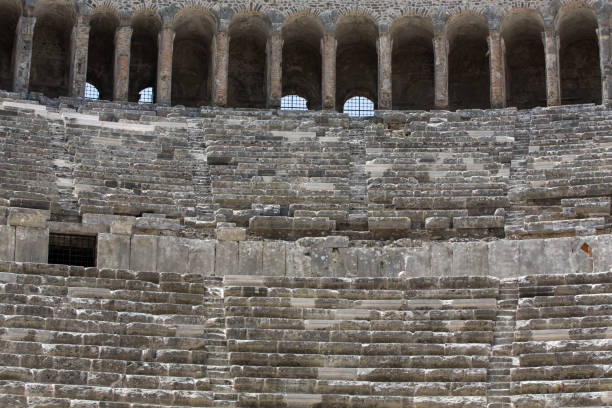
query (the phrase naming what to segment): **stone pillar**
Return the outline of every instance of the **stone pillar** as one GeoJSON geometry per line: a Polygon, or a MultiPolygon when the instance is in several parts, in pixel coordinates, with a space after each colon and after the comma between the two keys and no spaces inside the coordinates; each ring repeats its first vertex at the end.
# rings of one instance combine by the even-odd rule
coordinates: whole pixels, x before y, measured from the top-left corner
{"type": "Polygon", "coordinates": [[[14,56],[13,79],[13,90],[16,92],[27,92],[29,88],[30,75],[33,40],[34,29],[36,21],[36,17],[21,16],[16,28],[14,56]]]}
{"type": "Polygon", "coordinates": [[[85,85],[87,77],[88,54],[89,36],[90,28],[88,20],[88,16],[78,16],[77,21],[73,29],[71,39],[71,51],[70,82],[70,96],[75,97],[84,97],[85,91],[85,85]]]}
{"type": "Polygon", "coordinates": [[[336,95],[336,61],[337,41],[334,34],[330,32],[326,32],[321,41],[321,45],[322,61],[323,65],[322,70],[322,94],[323,98],[322,103],[322,108],[325,110],[336,110],[336,105],[335,97],[336,95]]]}
{"type": "Polygon", "coordinates": [[[611,48],[612,44],[610,37],[611,27],[605,25],[605,22],[600,21],[598,31],[600,59],[600,64],[602,83],[602,103],[608,103],[612,97],[610,93],[612,85],[612,78],[610,77],[611,73],[609,69],[609,65],[612,61],[610,60],[612,52],[611,48]]]}
{"type": "Polygon", "coordinates": [[[114,78],[113,99],[116,101],[128,101],[130,61],[132,28],[129,26],[121,26],[117,28],[115,35],[115,50],[114,73],[114,78]]]}
{"type": "Polygon", "coordinates": [[[282,52],[283,44],[282,33],[279,27],[279,29],[272,31],[268,40],[267,49],[267,82],[266,86],[267,92],[267,102],[268,108],[279,108],[281,104],[282,92],[282,52]]]}
{"type": "Polygon", "coordinates": [[[448,85],[448,41],[444,32],[440,32],[435,35],[433,40],[434,52],[434,61],[435,99],[434,103],[436,108],[441,109],[447,109],[449,104],[448,85]]]}
{"type": "Polygon", "coordinates": [[[505,62],[503,44],[503,40],[499,31],[497,30],[491,30],[488,38],[490,63],[490,100],[491,108],[504,108],[506,103],[505,74],[505,62]]]}
{"type": "Polygon", "coordinates": [[[171,88],[173,52],[173,45],[175,36],[175,32],[172,26],[165,24],[161,29],[158,35],[158,52],[157,75],[156,98],[156,103],[164,105],[171,105],[171,88]]]}
{"type": "Polygon", "coordinates": [[[213,73],[214,77],[213,86],[213,104],[217,106],[227,106],[228,93],[228,80],[229,49],[230,41],[228,30],[229,21],[221,20],[219,24],[219,28],[214,39],[214,56],[213,73]]]}
{"type": "Polygon", "coordinates": [[[378,109],[392,109],[392,40],[388,27],[381,27],[379,31],[379,37],[377,45],[378,51],[378,109]]]}
{"type": "Polygon", "coordinates": [[[561,104],[560,80],[559,63],[559,42],[556,33],[550,28],[546,28],[543,34],[544,48],[545,53],[546,73],[547,103],[548,106],[556,106],[561,104]]]}

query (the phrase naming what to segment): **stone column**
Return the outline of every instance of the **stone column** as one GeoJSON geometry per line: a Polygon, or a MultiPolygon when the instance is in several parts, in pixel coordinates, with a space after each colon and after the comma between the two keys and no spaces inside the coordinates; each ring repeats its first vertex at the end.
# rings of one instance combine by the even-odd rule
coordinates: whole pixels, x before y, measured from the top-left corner
{"type": "Polygon", "coordinates": [[[229,21],[221,20],[219,24],[219,28],[214,39],[214,56],[213,73],[214,77],[213,86],[213,104],[217,106],[226,106],[227,104],[229,50],[230,40],[228,30],[229,21]]]}
{"type": "Polygon", "coordinates": [[[156,103],[164,105],[171,105],[171,88],[173,52],[173,45],[175,36],[175,32],[172,26],[166,23],[161,29],[158,35],[158,52],[157,75],[156,98],[156,103]]]}
{"type": "Polygon", "coordinates": [[[115,50],[114,73],[114,78],[113,99],[116,101],[128,101],[130,60],[132,28],[129,26],[121,26],[117,28],[115,35],[115,50]]]}
{"type": "Polygon", "coordinates": [[[336,95],[336,61],[337,41],[334,34],[330,32],[326,32],[321,41],[321,45],[322,61],[323,65],[322,70],[322,94],[323,98],[322,103],[322,108],[325,110],[336,110],[336,105],[335,97],[336,95]]]}
{"type": "Polygon", "coordinates": [[[267,67],[267,102],[268,108],[279,108],[281,104],[282,92],[282,53],[283,43],[282,34],[280,27],[276,30],[272,31],[268,40],[267,49],[268,62],[267,67]]]}
{"type": "Polygon", "coordinates": [[[75,97],[84,97],[85,91],[85,85],[87,77],[88,54],[89,36],[90,28],[88,20],[88,16],[78,16],[77,21],[72,31],[71,44],[71,51],[70,82],[70,96],[75,97]]]}
{"type": "Polygon", "coordinates": [[[505,62],[503,45],[503,41],[500,32],[497,30],[491,30],[488,38],[490,63],[490,98],[491,108],[504,108],[506,103],[505,74],[505,62]]]}
{"type": "Polygon", "coordinates": [[[378,51],[378,109],[392,109],[392,41],[388,26],[384,27],[381,27],[379,31],[379,37],[377,45],[378,51]]]}
{"type": "Polygon", "coordinates": [[[611,74],[608,67],[612,62],[610,59],[612,51],[611,49],[612,45],[610,38],[610,34],[611,30],[610,26],[605,25],[605,21],[600,21],[599,24],[598,32],[600,59],[600,64],[602,83],[602,103],[607,103],[612,97],[610,93],[612,84],[611,74]]]}
{"type": "Polygon", "coordinates": [[[29,88],[30,73],[33,41],[33,36],[36,19],[35,17],[21,16],[16,28],[16,36],[14,54],[13,81],[13,90],[16,92],[27,92],[29,88]]]}
{"type": "Polygon", "coordinates": [[[558,46],[559,44],[557,34],[550,28],[546,28],[543,34],[544,48],[545,53],[546,73],[547,103],[548,106],[556,106],[561,104],[560,79],[558,46]]]}
{"type": "Polygon", "coordinates": [[[434,59],[435,101],[435,107],[439,109],[447,109],[449,104],[448,87],[448,52],[449,45],[445,33],[441,31],[435,35],[433,40],[434,52],[434,59]]]}

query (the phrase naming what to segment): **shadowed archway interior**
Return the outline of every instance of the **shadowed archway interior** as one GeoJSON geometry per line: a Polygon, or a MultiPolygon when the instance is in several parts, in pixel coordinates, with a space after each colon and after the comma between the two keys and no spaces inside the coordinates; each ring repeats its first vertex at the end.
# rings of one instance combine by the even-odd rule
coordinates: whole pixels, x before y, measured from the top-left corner
{"type": "Polygon", "coordinates": [[[340,18],[336,27],[337,53],[336,58],[336,109],[341,112],[345,102],[353,96],[362,96],[376,102],[378,98],[378,60],[377,51],[378,29],[372,18],[364,15],[348,15],[340,18]]]}
{"type": "Polygon", "coordinates": [[[560,40],[559,61],[560,66],[561,98],[562,104],[593,103],[601,103],[601,76],[597,30],[598,26],[596,17],[593,11],[587,8],[577,8],[560,11],[558,23],[558,31],[560,40]]]}
{"type": "Polygon", "coordinates": [[[507,106],[522,109],[540,106],[546,106],[546,75],[544,47],[542,38],[543,26],[540,18],[532,10],[518,10],[502,20],[502,34],[505,46],[506,84],[507,106]]]}
{"type": "Polygon", "coordinates": [[[99,93],[99,99],[107,100],[111,100],[113,95],[114,61],[114,52],[115,48],[114,43],[115,32],[119,24],[119,17],[115,11],[102,9],[93,13],[90,19],[90,27],[88,57],[87,82],[96,87],[99,93]]]}
{"type": "Polygon", "coordinates": [[[191,9],[187,8],[175,17],[174,25],[176,34],[173,47],[172,90],[171,100],[173,105],[181,105],[194,107],[210,104],[211,98],[212,56],[211,45],[216,25],[215,19],[206,11],[202,9],[191,9]]]}
{"type": "Polygon", "coordinates": [[[398,19],[392,26],[391,33],[393,41],[392,60],[393,102],[393,109],[431,109],[434,104],[434,62],[433,39],[433,26],[430,20],[419,16],[408,16],[398,19]]]}
{"type": "Polygon", "coordinates": [[[321,42],[323,34],[323,27],[319,20],[312,16],[299,16],[289,20],[282,29],[283,40],[282,85],[283,95],[298,95],[306,99],[308,108],[315,110],[321,109],[322,103],[321,83],[322,79],[322,67],[321,42]]]}
{"type": "Polygon", "coordinates": [[[12,89],[13,70],[14,60],[15,34],[21,11],[21,6],[19,1],[13,0],[0,0],[0,89],[8,90],[12,89]]]}
{"type": "Polygon", "coordinates": [[[228,105],[232,107],[266,108],[266,50],[270,27],[266,18],[258,14],[236,15],[231,22],[229,31],[230,37],[228,78],[228,105]]]}
{"type": "Polygon", "coordinates": [[[72,2],[66,1],[49,0],[37,2],[33,13],[37,19],[34,31],[30,78],[30,91],[40,92],[49,97],[67,96],[69,92],[69,83],[71,36],[75,21],[75,11],[72,2]]]}
{"type": "MultiPolygon", "coordinates": [[[[136,14],[132,20],[132,34],[130,60],[129,85],[128,100],[131,102],[138,102],[140,98],[140,93],[143,89],[151,87],[155,90],[157,75],[158,51],[158,36],[161,25],[160,17],[152,11],[148,10],[144,10],[136,14]]],[[[155,92],[153,92],[153,103],[155,100],[155,92]]]]}
{"type": "Polygon", "coordinates": [[[488,32],[487,21],[482,15],[467,13],[455,16],[449,22],[447,28],[447,34],[449,46],[448,67],[449,106],[454,109],[461,108],[490,108],[490,81],[488,43],[487,44],[488,32]]]}

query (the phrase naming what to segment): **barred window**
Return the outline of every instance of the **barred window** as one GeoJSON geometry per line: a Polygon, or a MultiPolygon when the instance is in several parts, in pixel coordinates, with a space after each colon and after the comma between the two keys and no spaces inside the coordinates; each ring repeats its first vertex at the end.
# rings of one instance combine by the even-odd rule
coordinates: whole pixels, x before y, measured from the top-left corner
{"type": "Polygon", "coordinates": [[[55,234],[53,233],[49,235],[49,264],[60,264],[89,267],[96,267],[96,256],[97,238],[94,236],[86,236],[62,234],[55,234]]]}
{"type": "Polygon", "coordinates": [[[307,103],[306,99],[297,95],[286,95],[281,100],[281,110],[308,110],[307,103]]]}
{"type": "Polygon", "coordinates": [[[94,100],[98,100],[99,98],[99,92],[97,88],[91,84],[87,82],[86,81],[85,88],[85,98],[94,100]]]}
{"type": "Polygon", "coordinates": [[[153,87],[149,87],[144,89],[139,92],[140,97],[138,103],[140,104],[144,104],[153,103],[153,87]]]}
{"type": "Polygon", "coordinates": [[[367,98],[359,96],[350,98],[346,101],[344,105],[343,112],[348,114],[349,116],[358,117],[369,117],[374,115],[374,103],[367,98]]]}

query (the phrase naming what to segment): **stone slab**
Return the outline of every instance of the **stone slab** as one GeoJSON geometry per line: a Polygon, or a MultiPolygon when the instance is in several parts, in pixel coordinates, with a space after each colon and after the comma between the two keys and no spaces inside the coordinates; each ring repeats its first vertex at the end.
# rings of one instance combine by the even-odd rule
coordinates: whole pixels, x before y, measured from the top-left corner
{"type": "Polygon", "coordinates": [[[285,249],[286,245],[285,242],[279,241],[265,241],[263,244],[263,274],[269,276],[285,276],[286,270],[286,256],[285,249]]]}
{"type": "Polygon", "coordinates": [[[189,273],[193,273],[200,274],[204,276],[213,276],[215,273],[215,261],[216,241],[212,240],[187,240],[189,251],[188,269],[189,273]]]}
{"type": "Polygon", "coordinates": [[[15,232],[16,228],[11,226],[4,225],[0,225],[0,260],[5,261],[14,261],[15,257],[15,232]]]}
{"type": "Polygon", "coordinates": [[[137,271],[157,271],[158,243],[158,236],[142,235],[134,235],[131,239],[130,262],[130,269],[137,271]]]}
{"type": "Polygon", "coordinates": [[[238,271],[239,274],[250,275],[264,275],[263,264],[263,241],[243,241],[239,242],[238,271]]]}
{"type": "Polygon", "coordinates": [[[15,231],[15,262],[48,263],[49,231],[45,228],[35,228],[19,226],[15,231]]]}
{"type": "Polygon", "coordinates": [[[215,269],[214,276],[238,275],[239,271],[239,246],[237,241],[218,241],[216,245],[215,262],[215,269]]]}
{"type": "Polygon", "coordinates": [[[7,225],[37,228],[45,228],[50,216],[50,210],[44,210],[24,208],[9,208],[7,220],[7,225]]]}
{"type": "Polygon", "coordinates": [[[98,268],[123,269],[129,269],[130,265],[130,249],[131,237],[127,235],[104,233],[98,235],[97,258],[97,264],[98,268]]]}
{"type": "Polygon", "coordinates": [[[158,237],[157,254],[157,272],[171,272],[183,274],[187,273],[188,269],[189,251],[189,247],[185,239],[171,236],[165,237],[158,237]]]}

